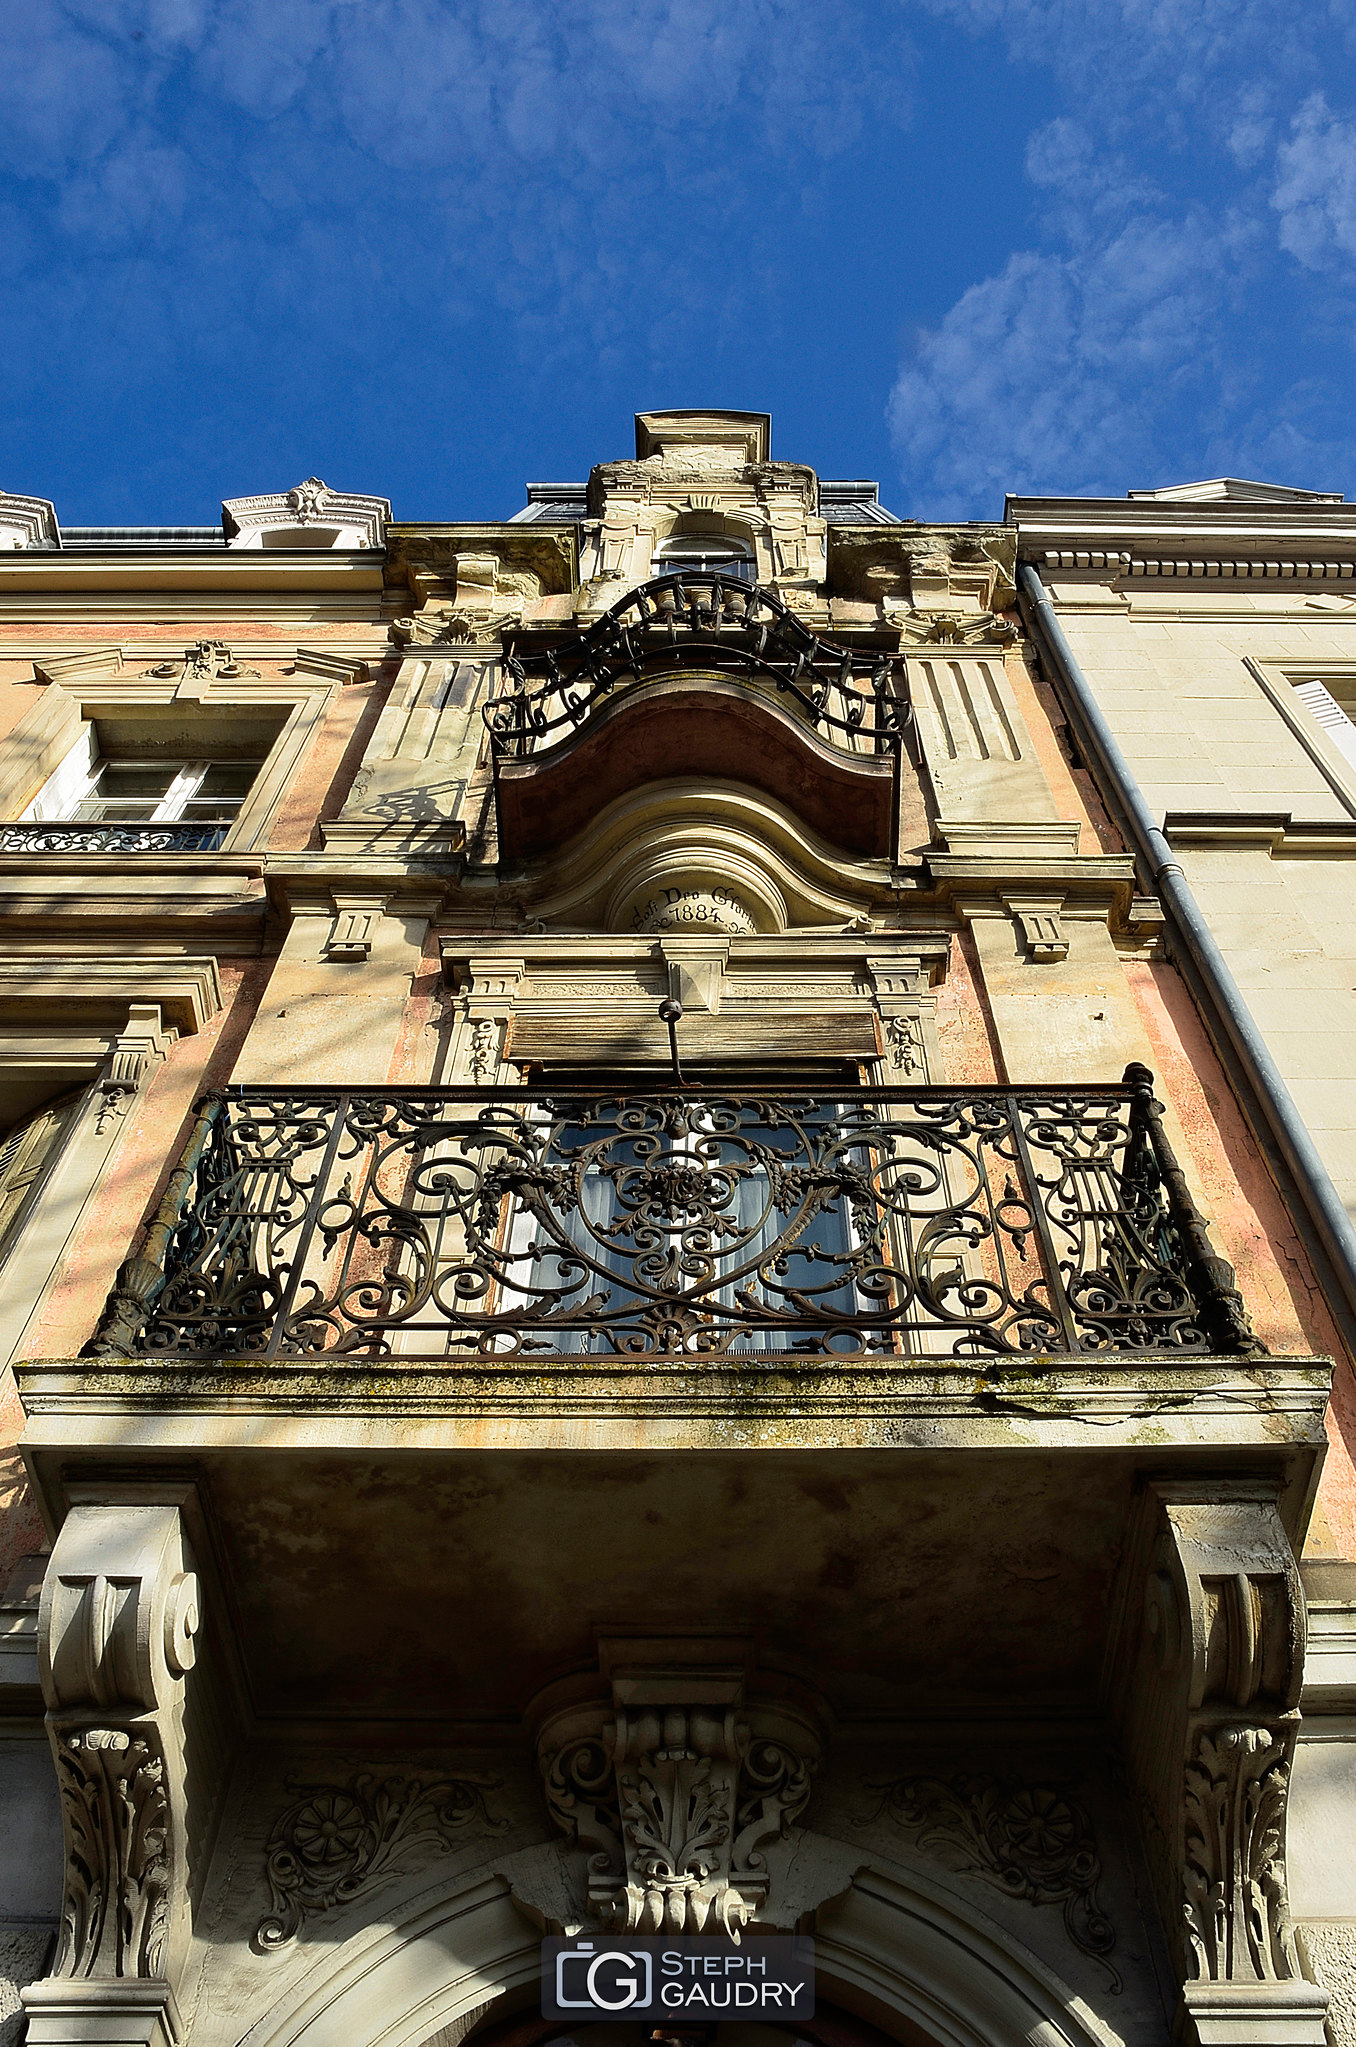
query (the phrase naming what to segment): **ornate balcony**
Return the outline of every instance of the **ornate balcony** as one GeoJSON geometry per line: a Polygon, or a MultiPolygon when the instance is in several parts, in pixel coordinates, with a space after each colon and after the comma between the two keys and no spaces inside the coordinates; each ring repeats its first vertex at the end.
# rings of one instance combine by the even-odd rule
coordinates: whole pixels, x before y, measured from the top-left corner
{"type": "Polygon", "coordinates": [[[785,800],[829,840],[861,853],[896,856],[900,769],[905,734],[911,718],[902,662],[887,649],[835,645],[816,636],[773,592],[714,570],[687,570],[631,590],[587,629],[567,642],[535,651],[506,648],[507,690],[484,706],[502,848],[526,856],[555,845],[613,795],[642,781],[678,774],[739,775],[785,800]]]}
{"type": "Polygon", "coordinates": [[[229,823],[166,822],[162,823],[56,822],[24,820],[0,825],[0,853],[115,854],[142,853],[204,853],[218,851],[229,831],[229,823]]]}
{"type": "Polygon", "coordinates": [[[716,1086],[641,1092],[241,1089],[210,1096],[140,1254],[122,1269],[92,1354],[516,1360],[593,1356],[977,1358],[1038,1353],[1258,1352],[1228,1265],[1216,1256],[1164,1135],[1148,1069],[1130,1067],[1122,1085],[1067,1090],[994,1088],[735,1093],[716,1086]]]}

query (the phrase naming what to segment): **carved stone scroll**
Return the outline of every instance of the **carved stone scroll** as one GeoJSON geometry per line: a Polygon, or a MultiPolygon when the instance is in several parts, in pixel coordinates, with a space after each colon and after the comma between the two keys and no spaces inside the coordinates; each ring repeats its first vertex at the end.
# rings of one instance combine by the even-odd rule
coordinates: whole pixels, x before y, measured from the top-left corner
{"type": "Polygon", "coordinates": [[[44,1583],[40,1616],[40,1668],[61,1795],[66,1857],[61,1939],[53,1975],[64,1978],[166,1978],[188,1933],[184,1718],[185,1679],[194,1666],[199,1615],[198,1581],[177,1505],[81,1504],[72,1507],[59,1534],[44,1583]]]}
{"type": "Polygon", "coordinates": [[[1304,1982],[1288,1912],[1285,1864],[1285,1812],[1296,1733],[1305,1636],[1304,1597],[1273,1489],[1258,1481],[1159,1482],[1147,1489],[1122,1581],[1120,1622],[1109,1669],[1112,1705],[1122,1725],[1168,1937],[1176,1950],[1187,2018],[1203,2047],[1259,2038],[1293,2047],[1321,2047],[1326,1993],[1304,1982]]]}
{"type": "Polygon", "coordinates": [[[765,1849],[794,1823],[808,1802],[823,1743],[809,1714],[786,1702],[746,1699],[743,1670],[736,1665],[670,1661],[655,1654],[647,1669],[613,1657],[612,1704],[568,1705],[553,1713],[549,1694],[539,1701],[538,1753],[551,1817],[588,1854],[588,1914],[599,1925],[625,1932],[738,1933],[755,1918],[776,1916],[765,1849]]]}
{"type": "Polygon", "coordinates": [[[1067,1934],[1076,1947],[1103,1964],[1115,1992],[1122,1990],[1120,1975],[1108,1958],[1116,1945],[1115,1929],[1097,1899],[1102,1866],[1088,1817],[1073,1799],[1056,1788],[1003,1785],[988,1777],[906,1777],[865,1785],[879,1797],[871,1818],[882,1816],[916,1834],[919,1847],[942,1852],[1007,1895],[1037,1905],[1061,1905],[1067,1934]]]}
{"type": "Polygon", "coordinates": [[[477,1771],[439,1779],[419,1774],[394,1776],[379,1780],[365,1771],[340,1784],[303,1785],[289,1778],[288,1787],[297,1794],[273,1825],[266,1848],[266,1870],[271,1907],[256,1929],[254,1943],[260,1951],[280,1947],[296,1937],[309,1917],[348,1903],[371,1885],[418,1862],[422,1855],[452,1848],[461,1833],[474,1826],[498,1829],[508,1824],[485,1811],[484,1791],[499,1786],[500,1779],[477,1771]]]}

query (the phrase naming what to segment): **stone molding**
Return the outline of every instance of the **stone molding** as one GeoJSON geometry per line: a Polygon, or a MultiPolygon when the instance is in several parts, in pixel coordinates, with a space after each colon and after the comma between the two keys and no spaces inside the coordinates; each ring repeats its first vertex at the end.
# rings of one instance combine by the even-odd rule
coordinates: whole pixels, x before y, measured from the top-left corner
{"type": "Polygon", "coordinates": [[[131,1009],[153,1003],[159,1007],[164,1024],[184,1034],[196,1033],[221,1010],[222,998],[217,960],[211,956],[179,956],[112,959],[105,957],[15,957],[0,960],[0,1000],[8,1006],[31,1004],[49,1014],[57,1004],[66,1017],[92,1006],[129,1005],[128,1029],[132,1029],[131,1009]]]}
{"type": "Polygon", "coordinates": [[[377,549],[383,545],[385,528],[390,519],[390,502],[384,498],[335,491],[313,476],[285,491],[222,502],[222,516],[228,546],[238,548],[263,547],[263,536],[267,531],[305,533],[311,529],[336,530],[334,539],[316,542],[320,547],[377,549]]]}
{"type": "Polygon", "coordinates": [[[32,1984],[22,1991],[29,2047],[178,2047],[183,2037],[183,2025],[173,1991],[164,1979],[85,1980],[48,1978],[32,1984]]]}
{"type": "Polygon", "coordinates": [[[548,1810],[556,1824],[588,1857],[587,1915],[598,1925],[622,1932],[737,1933],[755,1919],[779,1924],[773,1882],[763,1850],[786,1833],[805,1808],[824,1750],[823,1709],[805,1698],[758,1696],[752,1688],[752,1657],[748,1644],[709,1637],[603,1639],[599,1659],[611,1698],[577,1701],[577,1681],[549,1687],[530,1708],[548,1810]]]}
{"type": "Polygon", "coordinates": [[[679,1027],[680,1052],[757,1051],[794,1029],[804,1050],[832,1056],[837,1044],[883,1058],[883,1081],[921,1085],[941,1072],[935,1036],[933,982],[944,968],[949,940],[923,932],[761,935],[669,933],[627,938],[524,932],[497,939],[442,938],[443,969],[462,1000],[462,1016],[453,1065],[456,1078],[482,1085],[501,1077],[501,1061],[542,1036],[553,1038],[560,1053],[578,1044],[584,1064],[623,1042],[633,1056],[646,1043],[657,1072],[668,1068],[668,1044],[656,1011],[665,994],[676,996],[686,1013],[679,1027]]]}
{"type": "Polygon", "coordinates": [[[121,673],[126,657],[125,650],[120,644],[105,647],[79,648],[68,652],[52,653],[33,657],[34,678],[41,683],[77,686],[108,680],[121,673]]]}
{"type": "Polygon", "coordinates": [[[1110,571],[1115,575],[1133,577],[1188,578],[1194,580],[1275,579],[1350,579],[1356,576],[1356,560],[1326,559],[1227,557],[1205,554],[1192,557],[1140,556],[1125,550],[1063,548],[1044,552],[1044,567],[1058,571],[1081,570],[1110,571]]]}
{"type": "Polygon", "coordinates": [[[56,547],[60,545],[59,527],[52,502],[38,498],[14,493],[0,492],[0,549],[17,550],[43,546],[56,547]]]}
{"type": "Polygon", "coordinates": [[[1186,2010],[1201,2043],[1267,2039],[1297,2047],[1322,2047],[1324,1996],[1304,1983],[1289,1916],[1285,1866],[1285,1818],[1305,1648],[1305,1601],[1274,1487],[1253,1480],[1155,1481],[1145,1488],[1125,1563],[1107,1672],[1108,1695],[1123,1732],[1164,1923],[1180,1971],[1186,2010]]]}

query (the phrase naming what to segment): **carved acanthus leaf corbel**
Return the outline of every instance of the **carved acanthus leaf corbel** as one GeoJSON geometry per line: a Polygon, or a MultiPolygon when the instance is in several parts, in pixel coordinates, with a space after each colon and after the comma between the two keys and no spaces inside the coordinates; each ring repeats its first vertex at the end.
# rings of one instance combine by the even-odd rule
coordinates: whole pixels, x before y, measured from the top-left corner
{"type": "Polygon", "coordinates": [[[693,1664],[677,1675],[671,1666],[614,1680],[612,1705],[571,1706],[543,1718],[538,1736],[538,1751],[551,1818],[587,1853],[589,1915],[598,1925],[620,1931],[687,1933],[723,1931],[733,1935],[769,1910],[771,1878],[764,1850],[783,1835],[806,1807],[822,1744],[809,1718],[788,1706],[745,1699],[742,1675],[693,1664]]]}
{"type": "Polygon", "coordinates": [[[66,1860],[61,1939],[54,1975],[75,1978],[164,1977],[187,1927],[184,1707],[185,1679],[195,1663],[199,1612],[199,1584],[176,1505],[74,1505],[59,1534],[44,1582],[40,1619],[40,1665],[62,1805],[66,1860]]]}
{"type": "Polygon", "coordinates": [[[1321,2043],[1323,1994],[1304,1985],[1286,1900],[1285,1819],[1304,1655],[1305,1612],[1298,1574],[1273,1490],[1250,1480],[1195,1483],[1162,1481],[1147,1489],[1123,1579],[1121,1620],[1108,1680],[1137,1784],[1166,1930],[1177,1951],[1187,2011],[1203,2044],[1245,2007],[1266,2010],[1279,1996],[1295,2007],[1284,2038],[1296,2046],[1321,2043]]]}

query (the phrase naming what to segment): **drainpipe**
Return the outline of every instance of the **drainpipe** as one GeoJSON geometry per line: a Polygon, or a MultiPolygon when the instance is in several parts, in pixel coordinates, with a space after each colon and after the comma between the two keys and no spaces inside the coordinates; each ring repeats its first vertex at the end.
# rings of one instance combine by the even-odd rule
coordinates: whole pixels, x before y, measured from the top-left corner
{"type": "Polygon", "coordinates": [[[1333,1302],[1349,1347],[1356,1338],[1356,1230],[1166,837],[1157,823],[1068,641],[1036,569],[1019,562],[1016,577],[1038,628],[1035,634],[1069,694],[1083,741],[1122,810],[1154,890],[1174,924],[1176,936],[1208,1005],[1222,1022],[1238,1063],[1253,1092],[1271,1138],[1289,1170],[1304,1210],[1302,1235],[1318,1237],[1340,1299],[1333,1302]]]}

